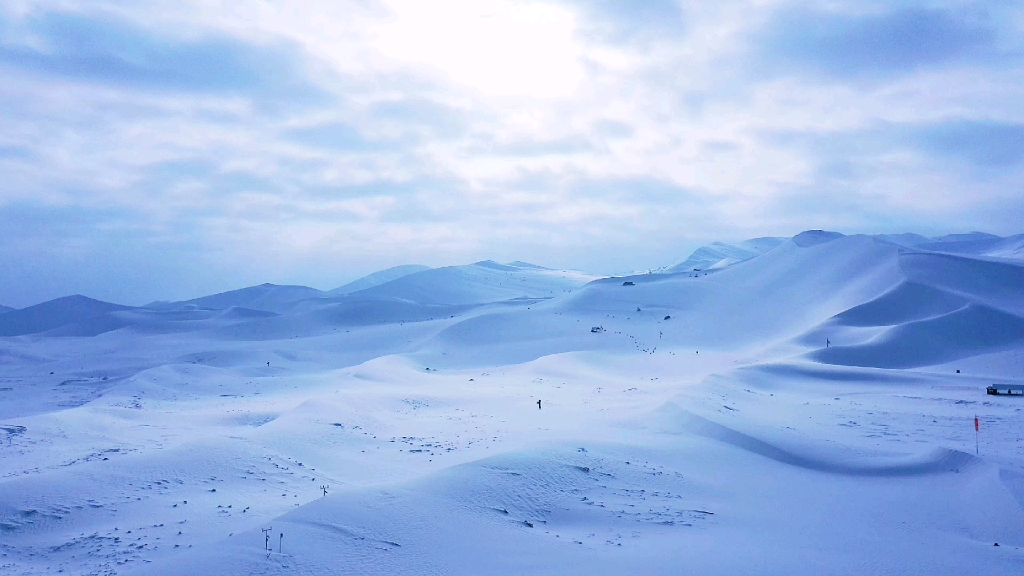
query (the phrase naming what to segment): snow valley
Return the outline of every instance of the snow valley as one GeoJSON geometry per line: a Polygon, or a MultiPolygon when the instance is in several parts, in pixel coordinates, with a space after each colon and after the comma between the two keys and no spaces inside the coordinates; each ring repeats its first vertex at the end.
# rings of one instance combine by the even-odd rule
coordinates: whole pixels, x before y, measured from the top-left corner
{"type": "Polygon", "coordinates": [[[851,236],[811,230],[790,238],[760,238],[737,244],[716,243],[651,273],[609,279],[518,262],[387,269],[329,292],[300,286],[262,285],[190,300],[133,307],[73,295],[21,309],[0,308],[0,571],[4,574],[675,574],[1024,574],[1024,395],[986,394],[1024,384],[1024,236],[956,235],[938,238],[911,235],[851,236]]]}

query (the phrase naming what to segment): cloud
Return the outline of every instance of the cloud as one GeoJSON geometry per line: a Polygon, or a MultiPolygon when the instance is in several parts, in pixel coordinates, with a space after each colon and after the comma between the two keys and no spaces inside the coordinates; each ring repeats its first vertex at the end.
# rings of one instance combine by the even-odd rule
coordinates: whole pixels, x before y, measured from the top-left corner
{"type": "Polygon", "coordinates": [[[571,135],[563,137],[543,140],[528,140],[524,139],[507,142],[491,142],[481,143],[476,149],[481,152],[499,156],[524,157],[542,157],[556,155],[568,155],[593,151],[596,147],[589,137],[582,135],[571,135]]]}
{"type": "Polygon", "coordinates": [[[915,7],[897,8],[887,11],[863,13],[849,13],[804,8],[783,8],[773,16],[758,39],[763,61],[769,68],[784,72],[802,72],[836,78],[851,78],[898,75],[924,68],[940,66],[989,55],[994,47],[996,32],[984,17],[976,13],[915,7]]]}
{"type": "Polygon", "coordinates": [[[684,13],[680,2],[676,0],[652,0],[641,2],[622,2],[614,0],[584,0],[580,2],[566,2],[582,11],[588,18],[588,24],[584,27],[587,34],[595,36],[604,41],[620,43],[633,42],[669,35],[682,35],[685,25],[684,13]]]}
{"type": "Polygon", "coordinates": [[[101,3],[75,6],[42,0],[0,9],[0,228],[0,267],[26,289],[0,285],[0,303],[19,305],[76,291],[132,303],[192,296],[266,281],[332,287],[375,269],[411,262],[441,265],[492,258],[618,272],[662,266],[700,243],[832,227],[846,232],[987,230],[1001,234],[1020,233],[1021,196],[1024,71],[1018,48],[1023,10],[1009,3],[978,2],[969,9],[907,1],[832,2],[821,7],[801,0],[625,3],[600,0],[415,0],[204,3],[200,1],[101,3]]]}
{"type": "MultiPolygon", "coordinates": [[[[215,260],[206,257],[185,224],[176,223],[179,234],[154,233],[151,222],[143,215],[123,209],[93,210],[75,206],[56,207],[36,203],[20,202],[0,206],[0,257],[6,278],[18,280],[6,283],[1,299],[19,308],[58,296],[78,293],[120,302],[143,304],[147,294],[203,292],[217,285],[202,271],[215,260]]],[[[218,267],[227,274],[232,274],[230,263],[219,262],[218,267]]]]}
{"type": "MultiPolygon", "coordinates": [[[[356,127],[340,122],[329,122],[308,127],[291,129],[284,132],[286,136],[300,143],[322,149],[328,149],[346,151],[373,151],[387,147],[389,143],[369,140],[356,127]]],[[[393,148],[397,143],[390,143],[393,148]]]]}
{"type": "Polygon", "coordinates": [[[425,129],[429,136],[436,138],[453,138],[465,134],[471,120],[472,112],[426,98],[416,97],[378,101],[369,108],[368,115],[374,121],[400,130],[425,129]]]}
{"type": "Polygon", "coordinates": [[[488,96],[519,96],[542,98],[571,94],[583,79],[584,71],[579,60],[580,47],[573,37],[576,26],[574,13],[555,4],[512,0],[450,0],[428,3],[417,0],[381,0],[388,16],[370,24],[372,31],[370,45],[387,58],[488,96]]]}
{"type": "Polygon", "coordinates": [[[1024,123],[1016,123],[993,121],[956,120],[918,128],[914,131],[917,141],[923,150],[940,157],[959,159],[980,167],[1001,168],[1013,168],[1024,162],[1024,123]]]}
{"type": "Polygon", "coordinates": [[[6,146],[0,145],[0,159],[31,159],[33,155],[30,149],[24,146],[6,146]]]}
{"type": "Polygon", "coordinates": [[[1012,223],[1024,213],[1024,196],[1020,195],[1024,174],[1024,125],[999,121],[950,118],[935,121],[877,122],[856,129],[795,131],[763,135],[765,144],[795,149],[811,165],[804,178],[783,188],[769,201],[766,216],[775,221],[820,219],[821,226],[859,230],[896,230],[902,227],[933,235],[944,232],[948,227],[985,229],[997,226],[1011,232],[1020,226],[1012,223]]]}
{"type": "Polygon", "coordinates": [[[235,94],[264,94],[308,98],[319,92],[300,75],[302,58],[295,46],[284,43],[268,46],[258,46],[241,42],[224,35],[193,38],[176,38],[170,35],[158,35],[122,20],[106,17],[51,12],[29,15],[21,19],[4,18],[0,23],[0,66],[36,75],[141,90],[235,94]]]}
{"type": "Polygon", "coordinates": [[[798,147],[818,158],[822,164],[838,167],[833,173],[844,173],[848,176],[857,176],[849,169],[856,161],[875,162],[878,157],[903,152],[913,153],[922,161],[949,169],[949,160],[959,161],[973,169],[982,169],[1007,173],[1019,173],[1024,162],[1024,123],[958,118],[951,118],[936,121],[895,123],[887,122],[876,122],[869,126],[850,130],[783,131],[764,135],[766,141],[778,145],[798,147]]]}

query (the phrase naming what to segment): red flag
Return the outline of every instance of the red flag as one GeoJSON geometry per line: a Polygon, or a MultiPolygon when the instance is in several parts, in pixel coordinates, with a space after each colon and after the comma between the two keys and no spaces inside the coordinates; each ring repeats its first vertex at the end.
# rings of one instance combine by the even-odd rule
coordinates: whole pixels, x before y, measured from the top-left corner
{"type": "Polygon", "coordinates": [[[979,432],[980,426],[979,420],[976,416],[974,420],[974,425],[977,433],[978,430],[979,432]]]}

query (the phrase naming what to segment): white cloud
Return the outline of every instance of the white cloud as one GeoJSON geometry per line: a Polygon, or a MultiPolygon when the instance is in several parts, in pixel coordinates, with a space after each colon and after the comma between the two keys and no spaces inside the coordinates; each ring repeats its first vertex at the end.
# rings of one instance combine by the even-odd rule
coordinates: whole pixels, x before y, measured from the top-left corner
{"type": "Polygon", "coordinates": [[[550,4],[509,1],[447,0],[424,2],[413,0],[386,0],[390,15],[371,29],[371,45],[386,57],[407,66],[420,67],[439,72],[451,81],[489,96],[564,97],[572,95],[585,74],[579,61],[584,51],[574,37],[576,27],[575,16],[567,10],[550,4]]]}

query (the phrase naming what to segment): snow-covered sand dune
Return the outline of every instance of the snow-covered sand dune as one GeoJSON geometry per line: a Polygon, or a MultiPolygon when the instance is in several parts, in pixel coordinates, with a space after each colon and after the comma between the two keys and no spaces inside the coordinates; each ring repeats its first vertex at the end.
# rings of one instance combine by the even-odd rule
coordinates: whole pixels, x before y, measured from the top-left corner
{"type": "Polygon", "coordinates": [[[502,301],[520,298],[550,298],[567,293],[595,278],[578,272],[549,270],[525,263],[501,264],[491,261],[482,261],[471,265],[446,267],[417,272],[365,289],[350,293],[349,298],[398,298],[424,304],[477,304],[502,301]]]}
{"type": "Polygon", "coordinates": [[[282,286],[270,284],[255,286],[226,292],[182,302],[157,302],[149,304],[147,308],[158,310],[203,309],[219,310],[233,307],[237,307],[272,312],[280,312],[289,309],[289,305],[308,299],[326,297],[326,292],[303,286],[282,286]]]}
{"type": "Polygon", "coordinates": [[[414,273],[429,270],[431,267],[420,265],[400,265],[373,273],[358,279],[345,285],[329,291],[331,294],[342,295],[376,286],[402,277],[414,273]]]}
{"type": "Polygon", "coordinates": [[[328,293],[305,287],[263,285],[188,301],[133,308],[72,297],[0,314],[0,564],[3,574],[570,574],[738,574],[1021,574],[1024,568],[1024,397],[987,396],[986,385],[1024,383],[1024,267],[1017,237],[1004,239],[977,234],[930,239],[912,235],[848,236],[812,230],[790,239],[766,239],[699,251],[675,272],[602,279],[522,263],[393,269],[328,293]],[[978,454],[972,423],[981,418],[978,454]]]}
{"type": "Polygon", "coordinates": [[[20,310],[14,310],[4,314],[0,323],[0,336],[14,336],[37,333],[55,329],[80,321],[89,319],[116,311],[132,309],[130,307],[98,301],[79,295],[74,295],[46,302],[20,310]]]}
{"type": "Polygon", "coordinates": [[[748,240],[735,244],[716,242],[698,249],[687,258],[659,270],[659,272],[668,273],[689,272],[722,268],[755,257],[768,251],[783,243],[786,239],[782,238],[766,237],[748,240]]]}

